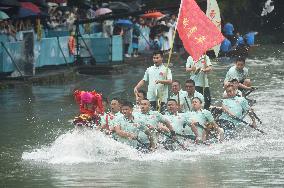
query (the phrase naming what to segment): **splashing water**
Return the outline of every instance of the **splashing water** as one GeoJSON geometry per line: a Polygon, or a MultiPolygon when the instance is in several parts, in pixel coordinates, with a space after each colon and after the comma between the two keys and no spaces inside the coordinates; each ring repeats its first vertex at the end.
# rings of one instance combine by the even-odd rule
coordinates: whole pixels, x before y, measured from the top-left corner
{"type": "Polygon", "coordinates": [[[133,156],[137,156],[137,151],[126,145],[119,143],[112,139],[107,137],[100,132],[92,130],[82,129],[75,129],[60,136],[49,146],[45,146],[40,149],[37,149],[31,152],[23,152],[22,158],[26,160],[31,160],[45,162],[55,164],[59,163],[70,164],[79,163],[102,162],[112,162],[116,161],[120,158],[130,157],[133,156]]]}

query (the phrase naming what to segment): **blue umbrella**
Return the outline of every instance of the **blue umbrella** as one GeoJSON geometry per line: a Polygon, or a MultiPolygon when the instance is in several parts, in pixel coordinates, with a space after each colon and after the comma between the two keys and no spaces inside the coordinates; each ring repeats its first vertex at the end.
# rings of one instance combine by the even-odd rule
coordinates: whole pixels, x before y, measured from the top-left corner
{"type": "Polygon", "coordinates": [[[125,19],[120,19],[114,23],[117,25],[118,25],[126,27],[132,27],[133,23],[129,20],[125,19]]]}

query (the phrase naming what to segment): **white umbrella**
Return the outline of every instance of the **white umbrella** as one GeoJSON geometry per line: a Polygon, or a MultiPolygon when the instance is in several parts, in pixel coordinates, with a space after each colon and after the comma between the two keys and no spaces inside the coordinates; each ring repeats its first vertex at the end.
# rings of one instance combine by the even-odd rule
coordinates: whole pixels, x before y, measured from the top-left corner
{"type": "Polygon", "coordinates": [[[112,10],[108,8],[99,8],[99,9],[95,11],[95,16],[97,17],[103,15],[108,14],[112,12],[112,10]]]}

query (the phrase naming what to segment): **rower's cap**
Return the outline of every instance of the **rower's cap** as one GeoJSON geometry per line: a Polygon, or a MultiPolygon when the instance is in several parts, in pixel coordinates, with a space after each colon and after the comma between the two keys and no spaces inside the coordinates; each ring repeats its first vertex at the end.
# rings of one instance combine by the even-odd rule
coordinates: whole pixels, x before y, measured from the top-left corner
{"type": "Polygon", "coordinates": [[[82,92],[81,95],[81,103],[84,104],[88,104],[92,103],[93,99],[93,95],[91,93],[87,92],[82,92]]]}

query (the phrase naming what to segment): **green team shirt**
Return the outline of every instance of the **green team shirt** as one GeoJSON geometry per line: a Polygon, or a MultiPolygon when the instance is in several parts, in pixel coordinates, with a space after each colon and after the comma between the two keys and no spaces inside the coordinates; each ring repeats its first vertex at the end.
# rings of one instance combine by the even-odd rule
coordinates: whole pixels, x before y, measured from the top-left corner
{"type": "Polygon", "coordinates": [[[114,122],[115,119],[120,117],[124,115],[119,112],[118,112],[114,115],[109,113],[105,113],[102,117],[101,115],[100,123],[101,127],[102,125],[106,125],[107,124],[111,130],[112,129],[114,128],[114,124],[115,120],[114,122]]]}
{"type": "MultiPolygon", "coordinates": [[[[132,133],[138,136],[138,138],[141,142],[145,143],[149,143],[149,141],[147,136],[145,133],[147,127],[140,124],[137,115],[133,114],[134,120],[129,120],[123,116],[121,116],[115,120],[115,126],[120,126],[121,130],[126,131],[124,132],[132,133]]],[[[114,137],[119,141],[123,143],[125,143],[135,148],[136,148],[138,144],[137,140],[129,140],[131,139],[121,137],[116,134],[115,135],[114,137]]]]}
{"type": "MultiPolygon", "coordinates": [[[[158,123],[163,123],[167,121],[169,122],[169,120],[161,114],[159,112],[155,111],[149,111],[149,112],[145,114],[141,112],[139,113],[137,113],[139,117],[137,118],[140,120],[138,120],[140,124],[145,126],[149,125],[155,127],[153,128],[158,128],[158,123]]],[[[155,143],[159,142],[157,141],[160,140],[161,140],[165,138],[165,136],[163,135],[158,134],[157,132],[151,131],[151,133],[153,137],[155,143]]]]}
{"type": "Polygon", "coordinates": [[[191,103],[193,98],[195,97],[199,97],[197,98],[201,99],[202,103],[202,106],[204,106],[204,96],[200,93],[197,91],[195,91],[193,96],[191,97],[190,98],[187,94],[183,99],[184,103],[183,101],[184,106],[183,108],[185,112],[188,112],[193,110],[192,107],[192,103],[191,103]],[[189,109],[188,107],[189,105],[189,109]]]}
{"type": "Polygon", "coordinates": [[[227,82],[230,81],[234,79],[236,79],[241,82],[242,81],[243,81],[248,78],[248,70],[245,66],[243,69],[244,70],[237,70],[235,64],[234,66],[230,68],[228,72],[226,74],[225,80],[223,81],[227,82]]]}
{"type": "MultiPolygon", "coordinates": [[[[193,111],[189,112],[189,116],[190,116],[192,121],[198,122],[201,126],[205,127],[205,123],[208,122],[208,123],[212,123],[214,122],[214,118],[211,112],[205,109],[203,109],[199,111],[193,111]]],[[[198,131],[199,135],[200,137],[203,131],[203,129],[201,127],[197,126],[198,131]]]]}
{"type": "Polygon", "coordinates": [[[151,110],[147,113],[146,114],[137,112],[138,117],[139,119],[139,123],[146,125],[150,125],[156,128],[158,127],[158,123],[160,122],[164,122],[169,120],[167,119],[160,113],[156,111],[151,111],[151,110]]]}
{"type": "MultiPolygon", "coordinates": [[[[227,107],[230,112],[231,112],[237,117],[241,119],[243,118],[243,113],[249,110],[249,108],[250,108],[247,100],[243,97],[240,97],[236,96],[232,98],[223,99],[222,104],[227,107]]],[[[228,121],[232,122],[236,125],[240,124],[238,123],[240,122],[236,120],[229,116],[227,113],[223,112],[219,118],[220,119],[228,120],[228,121]]]]}
{"type": "MultiPolygon", "coordinates": [[[[193,66],[196,66],[196,68],[204,68],[205,64],[208,66],[212,66],[212,64],[209,57],[206,55],[204,55],[195,63],[192,57],[190,55],[187,59],[186,66],[186,68],[189,68],[193,66]]],[[[204,87],[209,87],[208,78],[207,79],[207,74],[201,71],[200,71],[197,73],[191,72],[190,75],[190,79],[194,80],[195,82],[195,86],[204,87]],[[205,79],[205,84],[204,82],[205,79]]]]}
{"type": "Polygon", "coordinates": [[[179,134],[186,135],[191,135],[194,133],[191,130],[190,125],[191,121],[189,115],[185,113],[177,113],[176,115],[174,114],[170,114],[164,115],[166,119],[168,119],[173,127],[174,131],[179,134]]]}
{"type": "Polygon", "coordinates": [[[172,80],[172,75],[171,70],[162,64],[163,65],[157,66],[152,66],[148,68],[147,69],[145,72],[143,79],[143,80],[148,82],[148,84],[147,97],[149,101],[156,101],[161,97],[162,102],[167,102],[168,96],[168,89],[169,85],[165,84],[156,84],[155,81],[158,80],[172,80]]]}

